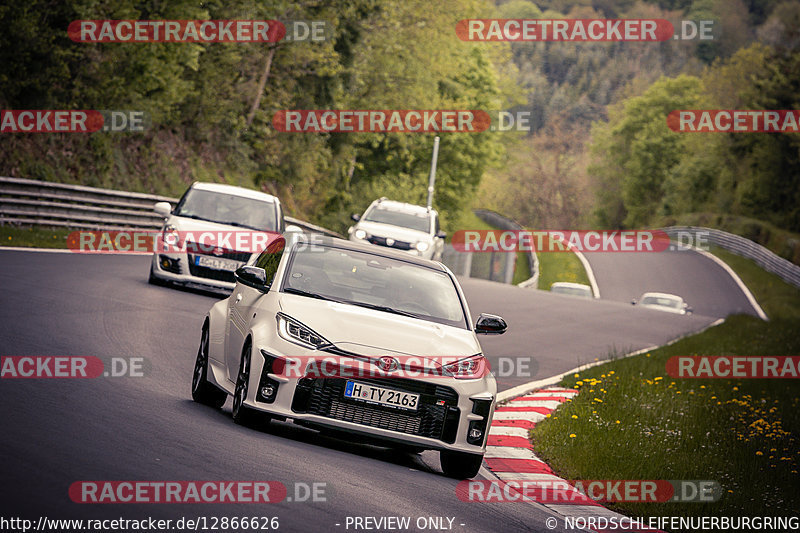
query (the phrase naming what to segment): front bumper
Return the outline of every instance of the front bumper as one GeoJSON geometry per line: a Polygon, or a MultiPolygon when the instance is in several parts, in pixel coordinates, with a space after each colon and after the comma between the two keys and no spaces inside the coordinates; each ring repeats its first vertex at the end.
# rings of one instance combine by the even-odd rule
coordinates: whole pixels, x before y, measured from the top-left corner
{"type": "Polygon", "coordinates": [[[194,264],[194,254],[186,253],[162,253],[156,252],[152,258],[151,271],[155,277],[173,283],[189,286],[209,287],[229,292],[235,287],[235,283],[232,271],[217,270],[198,266],[194,264]]]}
{"type": "Polygon", "coordinates": [[[315,377],[288,377],[270,373],[272,362],[279,357],[265,350],[253,353],[246,406],[269,414],[309,426],[335,429],[374,440],[411,445],[424,449],[460,451],[475,454],[485,453],[486,435],[492,419],[496,394],[496,383],[490,372],[478,379],[465,380],[439,376],[426,376],[417,378],[315,377]],[[419,406],[415,411],[371,404],[343,396],[347,380],[420,395],[419,406]],[[265,386],[274,387],[275,392],[266,399],[262,393],[265,386]]]}

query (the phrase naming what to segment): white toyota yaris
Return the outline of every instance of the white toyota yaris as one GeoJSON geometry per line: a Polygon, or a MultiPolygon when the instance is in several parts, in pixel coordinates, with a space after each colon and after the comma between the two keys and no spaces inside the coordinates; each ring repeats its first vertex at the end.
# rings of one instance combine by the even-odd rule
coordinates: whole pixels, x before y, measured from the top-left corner
{"type": "Polygon", "coordinates": [[[454,275],[443,264],[372,246],[336,239],[290,234],[276,237],[258,257],[236,271],[236,285],[230,297],[215,304],[205,318],[192,381],[192,399],[221,409],[228,395],[233,395],[232,419],[246,425],[272,418],[291,421],[319,429],[332,429],[356,439],[425,450],[439,450],[443,473],[456,478],[475,477],[481,465],[496,398],[496,383],[487,366],[475,333],[500,334],[508,327],[501,317],[483,314],[473,328],[464,295],[454,275]]]}

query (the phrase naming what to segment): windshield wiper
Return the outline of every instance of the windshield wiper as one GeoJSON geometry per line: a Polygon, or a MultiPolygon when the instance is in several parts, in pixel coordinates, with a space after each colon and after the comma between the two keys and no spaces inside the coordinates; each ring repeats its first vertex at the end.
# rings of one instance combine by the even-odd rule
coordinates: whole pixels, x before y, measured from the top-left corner
{"type": "Polygon", "coordinates": [[[193,214],[186,214],[176,213],[176,216],[187,218],[212,222],[216,222],[213,220],[193,214]]]}
{"type": "Polygon", "coordinates": [[[309,292],[304,290],[291,287],[286,287],[282,292],[299,295],[307,297],[340,303],[350,303],[345,301],[333,298],[316,293],[309,292]]]}
{"type": "Polygon", "coordinates": [[[350,304],[367,308],[381,311],[400,315],[415,318],[419,318],[419,316],[415,314],[405,311],[382,305],[351,301],[342,302],[350,304]]]}
{"type": "Polygon", "coordinates": [[[221,221],[217,223],[239,227],[241,227],[255,230],[260,231],[265,231],[265,230],[252,226],[237,222],[233,221],[221,221]]]}

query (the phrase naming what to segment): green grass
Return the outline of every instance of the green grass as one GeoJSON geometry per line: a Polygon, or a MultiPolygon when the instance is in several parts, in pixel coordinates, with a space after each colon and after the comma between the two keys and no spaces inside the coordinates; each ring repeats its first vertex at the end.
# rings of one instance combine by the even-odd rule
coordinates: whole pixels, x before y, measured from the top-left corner
{"type": "Polygon", "coordinates": [[[752,261],[719,248],[712,248],[711,252],[723,260],[737,273],[756,299],[768,317],[773,317],[795,319],[800,319],[800,289],[784,282],[782,279],[765,271],[752,261]]]}
{"type": "Polygon", "coordinates": [[[615,503],[608,506],[633,516],[721,516],[796,514],[800,502],[800,381],[795,379],[671,379],[665,372],[665,363],[672,355],[800,355],[800,291],[758,268],[753,262],[714,250],[730,264],[755,295],[771,319],[768,323],[751,316],[733,316],[721,325],[647,354],[613,361],[563,379],[562,386],[578,388],[582,392],[534,428],[532,436],[537,453],[560,475],[567,479],[616,479],[715,480],[723,487],[721,500],[711,503],[615,503]]]}
{"type": "Polygon", "coordinates": [[[24,227],[8,225],[0,225],[0,246],[13,247],[54,248],[67,248],[66,239],[69,234],[72,230],[61,228],[54,228],[38,226],[24,227]]]}
{"type": "Polygon", "coordinates": [[[539,262],[540,275],[538,288],[544,290],[549,290],[552,284],[556,282],[571,282],[589,285],[589,280],[583,265],[575,254],[571,252],[539,252],[537,255],[539,262]]]}

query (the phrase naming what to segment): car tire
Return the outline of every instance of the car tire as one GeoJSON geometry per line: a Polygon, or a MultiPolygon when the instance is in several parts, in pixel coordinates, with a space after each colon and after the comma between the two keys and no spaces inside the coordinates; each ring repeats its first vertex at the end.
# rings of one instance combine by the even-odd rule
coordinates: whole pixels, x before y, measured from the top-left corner
{"type": "Polygon", "coordinates": [[[445,475],[452,478],[459,479],[467,479],[475,477],[479,471],[483,461],[483,454],[472,454],[463,452],[447,451],[444,450],[440,452],[440,461],[441,467],[445,475]]]}
{"type": "Polygon", "coordinates": [[[232,416],[235,423],[245,426],[251,427],[269,420],[266,416],[255,410],[246,406],[244,402],[247,397],[250,373],[251,347],[251,343],[248,338],[243,348],[233,398],[232,416]]]}
{"type": "Polygon", "coordinates": [[[206,322],[203,327],[200,346],[199,348],[193,373],[192,386],[192,397],[194,401],[206,405],[219,409],[223,406],[227,398],[227,393],[208,382],[207,378],[208,366],[208,358],[209,338],[208,323],[206,322]]]}

